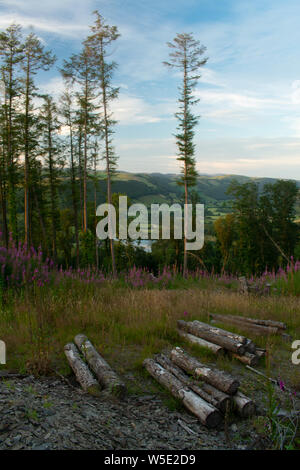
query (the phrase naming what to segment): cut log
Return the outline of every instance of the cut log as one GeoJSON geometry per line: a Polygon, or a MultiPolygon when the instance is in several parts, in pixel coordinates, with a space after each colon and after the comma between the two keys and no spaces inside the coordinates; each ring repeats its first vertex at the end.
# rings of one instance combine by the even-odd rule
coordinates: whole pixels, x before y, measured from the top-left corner
{"type": "Polygon", "coordinates": [[[155,356],[155,361],[171,373],[183,383],[196,393],[203,399],[207,402],[214,406],[224,413],[225,413],[226,409],[230,404],[231,400],[230,396],[203,382],[196,381],[194,380],[186,374],[178,367],[166,356],[163,354],[159,354],[155,356]]]}
{"type": "Polygon", "coordinates": [[[287,326],[285,323],[273,320],[258,319],[247,317],[230,315],[226,315],[226,317],[235,319],[239,319],[250,323],[259,325],[273,327],[281,329],[286,330],[287,326]]]}
{"type": "Polygon", "coordinates": [[[83,354],[91,368],[94,372],[100,383],[108,392],[120,398],[123,398],[126,392],[126,388],[125,385],[111,368],[108,363],[104,360],[85,335],[80,334],[75,337],[75,342],[78,347],[83,354]]]}
{"type": "Polygon", "coordinates": [[[238,413],[241,417],[246,418],[252,416],[255,412],[255,403],[249,398],[243,394],[239,391],[233,396],[234,409],[235,408],[238,413]]]}
{"type": "Polygon", "coordinates": [[[216,369],[212,369],[201,363],[195,358],[189,355],[180,348],[177,347],[171,351],[171,358],[174,363],[182,369],[191,374],[199,378],[205,382],[211,385],[225,393],[229,395],[233,395],[237,390],[239,386],[239,381],[234,378],[228,374],[222,371],[216,369]]]}
{"type": "Polygon", "coordinates": [[[92,374],[87,365],[82,359],[74,343],[68,343],[64,348],[64,352],[71,367],[74,372],[76,378],[83,390],[94,396],[100,396],[101,388],[99,384],[92,374]]]}
{"type": "Polygon", "coordinates": [[[226,324],[235,325],[240,328],[250,332],[256,335],[269,335],[278,333],[278,328],[259,325],[252,323],[250,323],[239,317],[224,315],[214,314],[210,314],[212,318],[226,324]]]}
{"type": "Polygon", "coordinates": [[[246,352],[248,352],[252,354],[256,354],[256,348],[257,350],[255,343],[254,345],[253,341],[247,338],[247,341],[245,346],[246,348],[246,352]]]}
{"type": "Polygon", "coordinates": [[[208,403],[190,389],[171,373],[153,360],[151,359],[145,359],[143,363],[144,366],[153,378],[170,391],[173,396],[178,399],[181,400],[185,407],[195,415],[200,421],[203,424],[210,428],[216,427],[221,421],[221,416],[219,412],[215,407],[208,403]]]}
{"type": "Polygon", "coordinates": [[[197,324],[202,322],[186,322],[182,320],[178,320],[177,324],[180,329],[190,334],[192,334],[212,343],[216,344],[232,352],[239,354],[243,354],[245,351],[245,346],[241,343],[227,336],[219,334],[214,331],[215,327],[208,325],[204,328],[201,325],[197,324]]]}
{"type": "Polygon", "coordinates": [[[228,337],[239,343],[243,344],[243,345],[247,343],[247,339],[246,337],[220,328],[203,322],[201,322],[198,320],[194,320],[192,323],[197,326],[201,328],[205,329],[219,335],[228,337]]]}
{"type": "Polygon", "coordinates": [[[210,342],[191,334],[187,333],[180,329],[178,329],[178,334],[189,342],[193,344],[195,344],[199,346],[208,348],[210,350],[214,353],[218,355],[220,355],[224,354],[225,350],[220,346],[210,342]]]}
{"type": "Polygon", "coordinates": [[[241,276],[240,278],[239,276],[240,288],[241,292],[247,294],[249,293],[249,286],[247,280],[245,276],[241,276]]]}
{"type": "Polygon", "coordinates": [[[258,358],[259,359],[265,356],[266,354],[266,350],[261,348],[257,348],[256,351],[256,353],[255,353],[258,358]]]}
{"type": "Polygon", "coordinates": [[[259,357],[257,355],[246,352],[245,351],[244,355],[240,356],[234,353],[231,355],[243,363],[251,366],[256,365],[257,365],[259,361],[259,357]]]}

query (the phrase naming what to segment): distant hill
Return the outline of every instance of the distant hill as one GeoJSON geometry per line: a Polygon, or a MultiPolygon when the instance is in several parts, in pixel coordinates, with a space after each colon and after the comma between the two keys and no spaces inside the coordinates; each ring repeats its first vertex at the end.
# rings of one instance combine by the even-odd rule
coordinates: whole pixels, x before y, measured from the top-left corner
{"type": "MultiPolygon", "coordinates": [[[[121,171],[114,176],[112,188],[113,192],[127,194],[130,198],[132,202],[141,202],[148,206],[153,203],[170,203],[182,202],[183,191],[183,187],[177,184],[178,175],[172,174],[150,173],[132,173],[121,171]]],[[[199,175],[197,185],[193,188],[199,195],[200,202],[204,203],[211,213],[212,219],[229,211],[226,207],[230,202],[230,197],[226,192],[232,180],[236,180],[241,183],[245,183],[249,181],[255,181],[261,189],[266,183],[275,183],[278,179],[270,178],[256,178],[239,175],[199,175]]],[[[105,202],[106,194],[106,189],[105,174],[102,172],[98,172],[97,195],[97,204],[105,202]]],[[[71,200],[70,188],[65,184],[61,194],[61,202],[63,207],[70,207],[69,201],[71,200]]],[[[92,202],[94,188],[92,182],[88,182],[88,199],[92,202]]],[[[300,181],[296,182],[300,190],[300,181]]],[[[300,206],[299,208],[299,218],[300,216],[300,206]]]]}

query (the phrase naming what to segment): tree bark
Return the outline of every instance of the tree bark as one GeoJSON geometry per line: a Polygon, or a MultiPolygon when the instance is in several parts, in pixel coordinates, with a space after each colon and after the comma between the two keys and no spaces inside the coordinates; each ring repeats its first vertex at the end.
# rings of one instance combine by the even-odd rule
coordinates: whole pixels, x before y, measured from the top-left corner
{"type": "Polygon", "coordinates": [[[246,322],[243,318],[239,317],[235,318],[234,316],[221,315],[217,314],[211,314],[211,317],[223,323],[229,324],[232,325],[236,325],[240,328],[250,332],[257,335],[262,334],[260,335],[266,334],[264,335],[277,334],[278,332],[278,328],[268,326],[264,326],[252,323],[246,322]]]}
{"type": "Polygon", "coordinates": [[[143,364],[152,377],[171,392],[174,397],[182,401],[185,407],[195,415],[200,421],[203,424],[210,428],[216,427],[221,421],[221,416],[217,409],[203,399],[192,391],[183,383],[171,373],[169,372],[160,365],[151,359],[145,359],[143,364]]]}
{"type": "Polygon", "coordinates": [[[257,365],[259,361],[259,357],[257,355],[249,353],[250,352],[245,352],[244,355],[241,356],[233,353],[232,356],[234,357],[243,363],[248,365],[253,366],[257,365]]]}
{"type": "Polygon", "coordinates": [[[199,362],[197,359],[190,356],[180,348],[177,347],[171,351],[171,358],[174,363],[181,368],[187,372],[199,378],[205,382],[215,387],[225,393],[229,395],[233,395],[237,390],[239,386],[239,381],[225,372],[214,369],[214,370],[199,362]]]}
{"type": "Polygon", "coordinates": [[[224,413],[226,410],[227,404],[230,404],[231,400],[230,396],[218,390],[206,383],[193,380],[178,367],[166,356],[162,354],[160,354],[155,357],[156,362],[158,363],[183,383],[196,393],[203,399],[207,402],[214,406],[224,413]]]}
{"type": "Polygon", "coordinates": [[[285,323],[273,320],[256,319],[247,317],[243,317],[239,316],[237,318],[250,323],[252,324],[264,326],[277,328],[281,329],[286,330],[287,327],[285,323]]]}
{"type": "Polygon", "coordinates": [[[119,398],[123,398],[125,394],[126,390],[125,385],[111,368],[108,363],[104,360],[91,343],[85,335],[79,334],[74,339],[75,343],[80,350],[83,354],[91,368],[94,372],[103,388],[119,398]]]}
{"type": "Polygon", "coordinates": [[[232,352],[239,354],[243,354],[245,351],[245,346],[241,343],[232,338],[218,333],[215,328],[205,324],[204,323],[205,327],[202,327],[201,322],[186,322],[180,319],[177,323],[178,327],[191,334],[193,334],[212,343],[216,344],[232,352]]]}
{"type": "Polygon", "coordinates": [[[247,339],[246,337],[220,328],[197,320],[194,320],[192,323],[202,328],[207,329],[219,335],[228,337],[239,343],[243,344],[243,345],[247,344],[247,339]]]}
{"type": "Polygon", "coordinates": [[[252,416],[255,412],[255,403],[249,398],[243,394],[239,391],[233,396],[233,400],[234,406],[236,410],[241,417],[246,418],[252,416]]]}
{"type": "Polygon", "coordinates": [[[99,384],[92,374],[85,362],[81,358],[75,344],[69,342],[64,348],[64,352],[71,367],[75,375],[77,380],[83,389],[85,391],[92,395],[96,396],[100,396],[101,388],[99,384]]]}
{"type": "Polygon", "coordinates": [[[220,346],[193,335],[185,332],[179,329],[177,331],[180,336],[185,339],[189,342],[196,345],[207,348],[210,350],[214,353],[218,355],[224,354],[224,350],[225,349],[220,346]]]}

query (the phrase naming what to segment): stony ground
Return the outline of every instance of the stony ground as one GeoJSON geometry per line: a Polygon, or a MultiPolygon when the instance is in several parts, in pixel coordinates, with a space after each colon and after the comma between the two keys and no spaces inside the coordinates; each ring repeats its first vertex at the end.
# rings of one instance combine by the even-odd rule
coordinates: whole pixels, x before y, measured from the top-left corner
{"type": "Polygon", "coordinates": [[[224,423],[219,429],[208,430],[197,421],[194,417],[184,410],[172,411],[163,403],[161,398],[154,394],[140,395],[130,395],[122,402],[108,397],[94,398],[84,393],[73,383],[68,383],[59,378],[53,377],[35,379],[32,375],[22,378],[2,377],[0,381],[0,449],[32,449],[36,450],[49,449],[103,449],[107,450],[122,449],[130,450],[139,449],[151,450],[220,449],[245,449],[255,445],[256,437],[255,432],[248,429],[247,420],[230,424],[224,428],[224,423]]]}

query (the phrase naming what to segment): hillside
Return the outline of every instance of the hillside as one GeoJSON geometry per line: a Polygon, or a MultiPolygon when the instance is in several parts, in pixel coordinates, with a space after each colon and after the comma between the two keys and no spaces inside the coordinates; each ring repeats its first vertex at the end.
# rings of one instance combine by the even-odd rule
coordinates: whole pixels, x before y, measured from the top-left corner
{"type": "MultiPolygon", "coordinates": [[[[112,190],[116,193],[126,194],[131,200],[131,202],[141,202],[148,206],[153,203],[170,203],[182,202],[183,188],[177,184],[178,175],[172,174],[150,173],[130,173],[120,171],[115,175],[112,190]]],[[[197,185],[194,189],[198,194],[200,202],[204,203],[210,212],[209,215],[214,218],[227,212],[230,205],[230,196],[226,192],[230,184],[234,179],[241,183],[245,183],[251,181],[258,183],[261,189],[266,183],[275,183],[277,180],[273,178],[255,178],[238,175],[199,175],[197,185]]],[[[105,202],[106,190],[105,174],[102,172],[98,172],[97,195],[97,204],[105,202]]],[[[70,207],[71,196],[69,188],[66,183],[63,187],[61,195],[61,203],[64,208],[70,207]]],[[[88,182],[88,200],[94,201],[94,183],[88,182]]],[[[298,204],[297,211],[297,217],[300,218],[300,207],[298,204]]],[[[300,190],[300,180],[297,184],[300,190]]]]}

